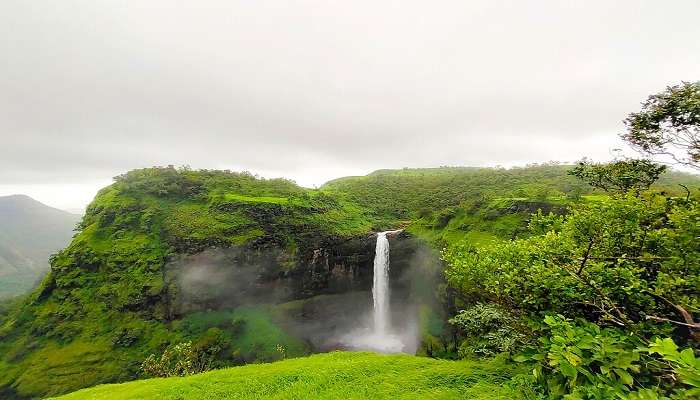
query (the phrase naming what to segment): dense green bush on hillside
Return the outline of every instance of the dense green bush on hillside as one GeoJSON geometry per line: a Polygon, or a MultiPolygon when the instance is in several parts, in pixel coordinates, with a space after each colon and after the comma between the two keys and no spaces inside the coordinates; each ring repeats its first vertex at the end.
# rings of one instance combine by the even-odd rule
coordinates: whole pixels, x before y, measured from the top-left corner
{"type": "Polygon", "coordinates": [[[474,201],[478,199],[492,199],[496,197],[518,197],[527,193],[545,197],[579,188],[589,193],[591,188],[566,175],[569,166],[551,165],[543,165],[524,168],[503,169],[499,168],[473,168],[451,167],[425,169],[381,170],[364,177],[351,177],[338,179],[325,184],[321,189],[348,193],[352,200],[371,210],[377,217],[404,220],[414,219],[421,213],[425,215],[428,210],[441,211],[456,206],[465,201],[474,201]]]}
{"type": "MultiPolygon", "coordinates": [[[[697,289],[700,284],[700,242],[696,240],[700,232],[700,208],[697,202],[677,200],[652,195],[648,198],[626,197],[612,198],[598,202],[578,205],[561,223],[555,218],[547,217],[552,229],[536,236],[479,248],[459,246],[449,249],[444,255],[450,266],[446,272],[449,282],[466,293],[475,293],[511,307],[534,313],[555,312],[570,316],[584,316],[589,319],[624,326],[664,331],[665,324],[656,322],[656,318],[680,319],[678,307],[688,310],[698,309],[697,289]]],[[[541,217],[532,222],[533,229],[542,230],[543,221],[541,217]]]]}
{"type": "MultiPolygon", "coordinates": [[[[658,336],[670,336],[685,346],[697,344],[700,327],[696,322],[699,307],[700,263],[700,207],[699,201],[664,197],[656,194],[637,196],[632,194],[576,204],[570,213],[564,216],[537,214],[530,223],[531,237],[479,247],[468,244],[447,248],[443,257],[449,264],[446,274],[448,281],[464,298],[488,300],[520,313],[535,321],[545,318],[539,350],[524,358],[536,361],[535,376],[541,379],[546,392],[555,398],[568,393],[569,398],[607,398],[619,396],[645,396],[652,392],[672,397],[689,395],[694,381],[690,380],[679,386],[665,377],[670,369],[678,376],[697,373],[690,367],[685,373],[684,368],[644,352],[644,345],[658,336]],[[579,323],[575,324],[563,318],[578,318],[579,323]],[[547,316],[552,313],[561,314],[562,318],[547,316]]],[[[683,362],[694,365],[690,357],[694,350],[687,350],[683,362]]]]}
{"type": "MultiPolygon", "coordinates": [[[[139,375],[139,364],[150,354],[160,354],[171,344],[191,340],[196,344],[205,332],[186,332],[175,329],[167,323],[174,318],[170,302],[175,286],[167,279],[164,266],[172,256],[179,253],[194,253],[210,246],[255,248],[263,246],[279,246],[294,256],[298,248],[313,240],[348,237],[370,232],[372,224],[357,206],[335,196],[304,189],[287,180],[262,180],[251,175],[219,171],[194,171],[169,167],[136,170],[116,178],[114,184],[102,190],[88,208],[73,242],[51,259],[51,271],[37,290],[15,311],[9,311],[0,328],[0,352],[4,363],[0,363],[0,385],[24,396],[58,393],[101,382],[133,378],[139,375]],[[47,378],[37,361],[48,348],[57,355],[55,369],[71,366],[73,378],[47,378]],[[97,343],[107,354],[99,361],[105,368],[91,371],[83,352],[70,351],[71,346],[81,347],[83,343],[97,343]],[[82,365],[86,372],[74,372],[82,365]]],[[[231,354],[216,359],[224,364],[274,359],[276,342],[257,348],[242,348],[239,357],[231,354]]],[[[292,344],[290,352],[296,355],[304,352],[292,344]]]]}
{"type": "Polygon", "coordinates": [[[212,191],[223,194],[228,193],[234,193],[251,196],[287,196],[304,192],[304,190],[291,181],[284,179],[263,179],[247,172],[236,173],[231,171],[203,170],[193,171],[187,167],[177,168],[170,166],[134,170],[122,175],[115,177],[115,182],[124,192],[139,195],[152,195],[160,197],[189,198],[195,198],[200,195],[207,195],[212,191]]]}
{"type": "MultiPolygon", "coordinates": [[[[158,358],[153,353],[142,363],[141,368],[147,376],[154,377],[185,376],[210,370],[212,366],[214,355],[207,352],[199,352],[193,348],[191,341],[187,341],[169,346],[158,358]]],[[[213,350],[218,353],[220,349],[218,347],[213,350]]]]}
{"type": "Polygon", "coordinates": [[[556,398],[564,396],[568,399],[607,399],[611,398],[650,399],[687,399],[700,395],[700,358],[696,358],[692,347],[680,351],[671,338],[657,339],[647,343],[646,339],[617,328],[601,328],[597,325],[584,320],[572,321],[560,316],[546,316],[540,331],[539,343],[516,357],[516,361],[535,361],[534,378],[542,384],[548,396],[556,398]]]}
{"type": "Polygon", "coordinates": [[[473,245],[480,246],[500,240],[506,240],[529,236],[531,232],[527,227],[534,213],[541,212],[552,213],[559,215],[567,212],[569,206],[573,201],[565,198],[555,197],[542,200],[523,198],[497,198],[488,200],[483,198],[464,201],[458,206],[445,209],[441,211],[427,215],[417,220],[407,227],[408,231],[425,239],[440,248],[466,241],[473,245]]]}
{"type": "Polygon", "coordinates": [[[494,304],[487,304],[477,303],[477,304],[461,312],[449,320],[452,325],[456,326],[465,338],[462,342],[458,351],[460,358],[466,358],[474,355],[483,356],[492,356],[505,352],[512,352],[518,350],[525,340],[525,334],[522,333],[517,319],[506,310],[494,304]]]}

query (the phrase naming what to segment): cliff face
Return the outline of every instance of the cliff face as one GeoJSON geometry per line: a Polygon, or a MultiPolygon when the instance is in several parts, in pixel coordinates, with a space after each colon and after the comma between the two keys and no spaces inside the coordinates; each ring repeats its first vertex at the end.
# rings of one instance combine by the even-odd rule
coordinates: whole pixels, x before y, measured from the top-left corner
{"type": "MultiPolygon", "coordinates": [[[[170,318],[175,318],[196,311],[230,308],[246,304],[267,303],[279,303],[305,299],[321,295],[330,295],[361,291],[368,292],[372,289],[374,255],[376,242],[376,234],[366,234],[355,238],[318,240],[294,255],[283,248],[246,249],[238,247],[226,248],[211,248],[193,255],[179,255],[171,262],[166,265],[166,274],[169,288],[170,318]]],[[[410,289],[410,277],[404,276],[411,268],[416,252],[424,247],[421,243],[405,232],[390,238],[391,254],[390,280],[398,297],[410,289]]]]}

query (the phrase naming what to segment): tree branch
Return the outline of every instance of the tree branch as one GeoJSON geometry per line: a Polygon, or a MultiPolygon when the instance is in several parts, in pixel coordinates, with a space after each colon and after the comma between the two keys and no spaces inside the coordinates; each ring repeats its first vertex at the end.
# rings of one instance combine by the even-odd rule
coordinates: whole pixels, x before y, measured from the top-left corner
{"type": "Polygon", "coordinates": [[[686,199],[684,200],[688,201],[691,193],[687,186],[679,183],[678,185],[684,188],[686,192],[686,199]]]}
{"type": "Polygon", "coordinates": [[[590,238],[588,246],[585,252],[579,268],[576,274],[580,276],[587,263],[591,250],[594,243],[594,239],[590,238]]]}
{"type": "Polygon", "coordinates": [[[685,322],[684,326],[685,325],[689,327],[690,333],[693,338],[700,343],[700,324],[695,322],[692,315],[683,307],[672,302],[663,296],[659,295],[648,290],[644,290],[649,294],[665,303],[669,306],[673,308],[682,317],[685,322]]]}
{"type": "Polygon", "coordinates": [[[700,323],[698,323],[690,324],[672,320],[667,318],[664,318],[656,316],[651,316],[649,315],[645,317],[648,320],[653,320],[661,322],[667,322],[696,329],[700,329],[700,323]]]}

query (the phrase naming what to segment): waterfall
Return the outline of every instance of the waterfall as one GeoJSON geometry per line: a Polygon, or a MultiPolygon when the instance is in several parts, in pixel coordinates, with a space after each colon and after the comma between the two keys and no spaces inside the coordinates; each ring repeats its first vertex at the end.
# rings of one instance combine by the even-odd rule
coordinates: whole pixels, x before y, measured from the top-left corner
{"type": "Polygon", "coordinates": [[[377,233],[377,238],[373,270],[374,274],[372,290],[373,306],[373,326],[362,327],[343,336],[339,341],[347,348],[359,350],[368,350],[386,353],[394,353],[403,351],[407,349],[406,343],[410,343],[413,341],[404,343],[404,339],[412,337],[412,332],[404,332],[397,334],[392,330],[389,306],[389,283],[390,253],[388,235],[400,232],[399,230],[377,233]]]}
{"type": "Polygon", "coordinates": [[[374,273],[372,293],[373,297],[374,313],[374,334],[381,336],[386,335],[388,325],[389,309],[389,294],[388,275],[390,262],[389,242],[387,238],[387,232],[381,232],[377,234],[377,238],[374,262],[374,273]]]}

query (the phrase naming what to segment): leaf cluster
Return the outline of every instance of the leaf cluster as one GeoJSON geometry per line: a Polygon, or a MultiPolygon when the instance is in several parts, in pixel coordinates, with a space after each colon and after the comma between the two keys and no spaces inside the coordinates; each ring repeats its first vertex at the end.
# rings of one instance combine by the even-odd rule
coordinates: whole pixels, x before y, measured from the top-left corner
{"type": "Polygon", "coordinates": [[[621,137],[639,150],[650,155],[666,156],[675,162],[687,166],[700,169],[700,82],[684,82],[679,85],[668,87],[665,91],[651,96],[643,103],[641,111],[629,115],[625,120],[628,131],[621,137]]]}
{"type": "Polygon", "coordinates": [[[465,310],[460,311],[456,316],[450,319],[449,323],[457,327],[461,335],[465,338],[460,346],[458,353],[461,358],[466,358],[471,355],[492,356],[504,352],[513,352],[523,344],[526,335],[520,332],[520,325],[515,317],[498,305],[479,303],[465,310]]]}
{"type": "Polygon", "coordinates": [[[626,193],[631,190],[637,193],[648,189],[667,170],[666,166],[657,164],[645,159],[631,159],[602,164],[598,163],[593,163],[585,160],[578,162],[574,168],[568,171],[569,174],[582,180],[593,187],[609,192],[618,193],[626,193]]]}
{"type": "Polygon", "coordinates": [[[597,325],[583,320],[572,321],[560,315],[545,316],[538,345],[529,348],[513,358],[519,362],[530,362],[533,366],[533,377],[542,384],[545,392],[549,397],[571,399],[606,399],[613,398],[628,399],[678,399],[687,398],[700,394],[700,359],[696,358],[691,347],[680,351],[671,338],[656,339],[647,346],[641,338],[617,328],[601,328],[597,325]]]}

